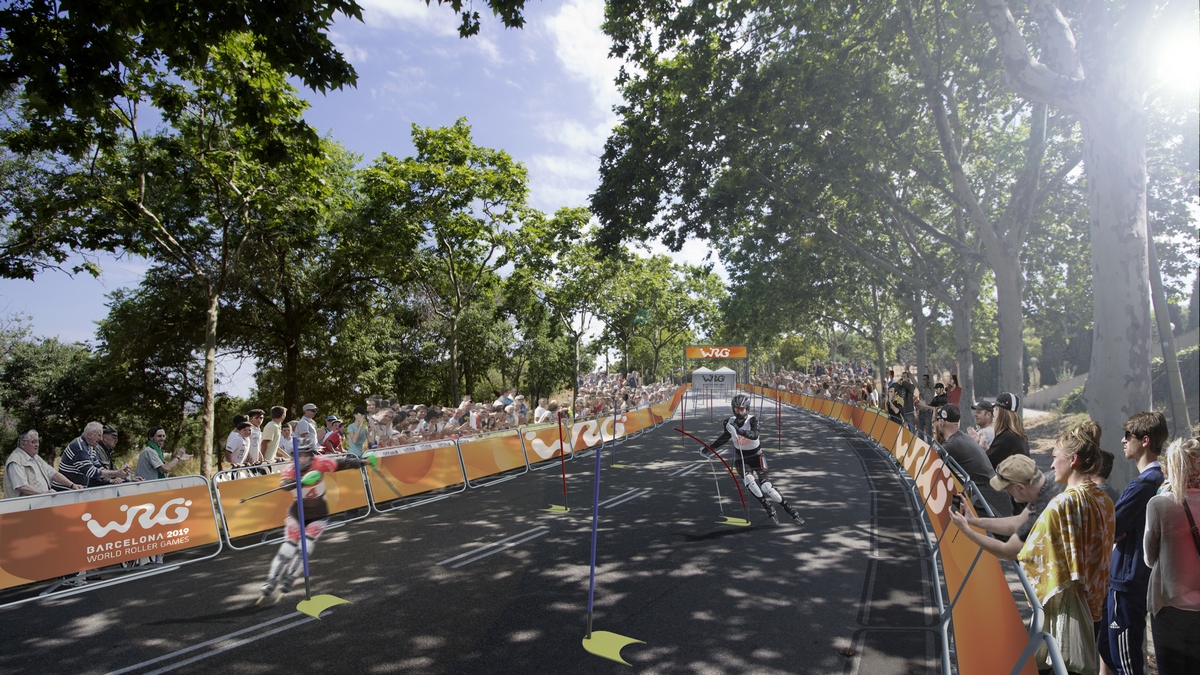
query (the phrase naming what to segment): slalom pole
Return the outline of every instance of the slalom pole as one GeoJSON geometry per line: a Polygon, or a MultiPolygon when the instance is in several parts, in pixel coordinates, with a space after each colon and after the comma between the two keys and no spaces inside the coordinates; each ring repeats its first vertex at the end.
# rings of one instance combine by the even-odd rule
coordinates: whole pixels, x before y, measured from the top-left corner
{"type": "Polygon", "coordinates": [[[595,463],[594,495],[593,502],[592,535],[592,541],[590,559],[590,569],[587,623],[587,632],[586,639],[592,639],[592,630],[594,598],[596,562],[600,488],[600,477],[602,465],[601,452],[597,452],[595,463]]]}
{"type": "Polygon", "coordinates": [[[713,416],[712,395],[712,390],[710,386],[708,389],[708,400],[709,406],[708,404],[710,415],[710,422],[714,421],[713,420],[713,416]]]}
{"type": "Polygon", "coordinates": [[[776,402],[777,434],[778,434],[777,444],[778,450],[782,450],[781,432],[782,418],[781,403],[781,399],[777,397],[776,402]]]}
{"type": "MultiPolygon", "coordinates": [[[[681,424],[683,429],[686,429],[686,404],[689,391],[686,387],[683,391],[681,411],[681,424]]],[[[683,439],[681,435],[681,450],[684,446],[683,439]]]]}
{"type": "Polygon", "coordinates": [[[675,428],[676,431],[698,442],[706,448],[722,463],[733,480],[738,491],[743,508],[746,522],[749,522],[748,511],[740,483],[727,462],[714,450],[708,444],[691,434],[679,428],[675,428]]]}
{"type": "MultiPolygon", "coordinates": [[[[567,484],[565,468],[565,446],[563,442],[562,411],[558,410],[556,413],[558,425],[560,461],[561,466],[564,500],[565,503],[567,499],[567,484]]],[[[568,508],[570,504],[564,503],[568,508]]]]}
{"type": "Polygon", "coordinates": [[[282,485],[281,486],[250,496],[241,499],[237,502],[240,504],[250,500],[254,499],[282,490],[286,489],[290,489],[290,486],[282,485]]]}
{"type": "Polygon", "coordinates": [[[293,455],[295,475],[295,483],[297,494],[297,511],[299,522],[299,530],[305,586],[305,594],[306,600],[311,600],[309,572],[309,563],[307,555],[306,532],[306,527],[303,503],[303,491],[301,477],[301,467],[299,457],[299,438],[293,438],[293,455]]]}

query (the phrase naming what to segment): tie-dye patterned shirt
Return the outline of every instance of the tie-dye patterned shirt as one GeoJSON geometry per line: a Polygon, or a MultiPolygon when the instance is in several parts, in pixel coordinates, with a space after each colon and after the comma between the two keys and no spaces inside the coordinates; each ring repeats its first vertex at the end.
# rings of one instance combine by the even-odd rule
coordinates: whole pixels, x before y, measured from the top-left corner
{"type": "Polygon", "coordinates": [[[1018,556],[1020,562],[1041,603],[1045,604],[1051,598],[1067,589],[1073,583],[1079,583],[1094,622],[1100,620],[1108,585],[1115,526],[1114,505],[1100,487],[1090,481],[1069,487],[1051,501],[1038,519],[1018,556]]]}

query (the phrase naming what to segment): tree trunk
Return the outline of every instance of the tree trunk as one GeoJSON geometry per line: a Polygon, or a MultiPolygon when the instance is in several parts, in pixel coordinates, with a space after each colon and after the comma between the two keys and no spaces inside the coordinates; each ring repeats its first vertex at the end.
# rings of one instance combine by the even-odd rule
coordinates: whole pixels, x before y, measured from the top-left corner
{"type": "Polygon", "coordinates": [[[459,385],[457,369],[457,315],[453,315],[450,320],[450,367],[451,399],[456,405],[459,400],[459,385]]]}
{"type": "Polygon", "coordinates": [[[883,339],[883,327],[881,319],[882,311],[879,301],[879,290],[877,286],[871,285],[873,317],[877,320],[871,321],[872,337],[876,353],[876,367],[879,384],[877,391],[881,407],[886,395],[887,388],[886,369],[886,358],[883,339]]]}
{"type": "Polygon", "coordinates": [[[285,349],[284,359],[283,405],[288,409],[290,415],[294,415],[298,418],[301,413],[300,408],[298,377],[298,365],[300,354],[298,340],[291,338],[285,349]]]}
{"type": "Polygon", "coordinates": [[[912,316],[917,364],[917,371],[916,382],[922,383],[922,376],[928,373],[928,341],[927,332],[928,318],[924,313],[924,294],[919,290],[915,290],[909,298],[912,316]]]}
{"type": "Polygon", "coordinates": [[[1121,446],[1121,425],[1134,413],[1151,410],[1150,343],[1150,296],[1146,234],[1146,119],[1135,66],[1114,64],[1113,72],[1084,90],[1083,108],[1090,113],[1081,116],[1084,140],[1083,149],[1088,187],[1090,237],[1093,272],[1093,346],[1088,378],[1083,396],[1089,415],[1103,428],[1102,447],[1117,456],[1110,483],[1119,491],[1138,473],[1135,465],[1124,458],[1121,446]]]}
{"type": "Polygon", "coordinates": [[[1171,436],[1185,439],[1191,435],[1191,425],[1183,389],[1180,369],[1170,319],[1168,305],[1163,285],[1153,237],[1148,234],[1149,267],[1154,309],[1163,357],[1165,371],[1169,388],[1172,429],[1171,436]]]}
{"type": "Polygon", "coordinates": [[[581,337],[580,334],[573,334],[574,342],[574,355],[572,385],[572,392],[571,412],[574,414],[578,412],[577,408],[578,390],[579,356],[579,346],[581,337]]]}
{"type": "Polygon", "coordinates": [[[994,273],[997,296],[997,311],[999,364],[998,381],[999,391],[987,393],[994,396],[1001,392],[1008,392],[1020,395],[1024,393],[1023,355],[1024,349],[1022,304],[1023,280],[1018,253],[1014,251],[1000,251],[988,250],[988,258],[994,273]]]}
{"type": "MultiPolygon", "coordinates": [[[[210,291],[206,311],[204,384],[201,453],[201,470],[204,477],[211,478],[213,474],[213,456],[216,451],[214,440],[216,331],[219,311],[219,294],[210,291]]],[[[222,457],[218,456],[217,461],[218,471],[222,466],[222,457]]]]}
{"type": "Polygon", "coordinates": [[[972,337],[972,308],[977,298],[968,297],[950,307],[954,332],[959,383],[962,389],[959,407],[962,414],[962,428],[974,427],[973,416],[967,413],[974,402],[974,387],[972,337]]]}

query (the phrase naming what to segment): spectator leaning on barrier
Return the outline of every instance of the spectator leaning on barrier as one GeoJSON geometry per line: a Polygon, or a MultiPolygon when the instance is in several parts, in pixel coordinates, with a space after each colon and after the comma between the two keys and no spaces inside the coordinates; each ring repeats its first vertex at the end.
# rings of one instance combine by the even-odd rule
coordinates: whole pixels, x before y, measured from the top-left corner
{"type": "Polygon", "coordinates": [[[317,414],[318,410],[317,405],[310,403],[303,405],[303,413],[294,430],[295,436],[298,439],[299,449],[306,449],[314,451],[318,445],[317,434],[317,429],[313,420],[317,414]]]}
{"type": "Polygon", "coordinates": [[[1167,490],[1148,501],[1143,546],[1144,561],[1151,569],[1147,599],[1156,658],[1160,675],[1193,675],[1200,671],[1200,534],[1196,525],[1200,522],[1200,443],[1195,439],[1173,441],[1163,458],[1167,490]]]}
{"type": "Polygon", "coordinates": [[[340,432],[342,422],[336,415],[331,415],[326,417],[325,428],[325,433],[321,442],[321,454],[339,454],[343,452],[342,443],[342,436],[340,432]]]}
{"type": "Polygon", "coordinates": [[[147,436],[147,444],[138,457],[136,467],[136,475],[143,480],[151,480],[168,477],[170,472],[182,461],[190,459],[184,448],[179,448],[174,451],[169,461],[165,460],[164,453],[162,447],[166,439],[166,433],[163,427],[156,426],[149,430],[147,436]]]}
{"type": "MultiPolygon", "coordinates": [[[[984,450],[960,429],[961,413],[958,407],[952,404],[945,404],[938,409],[933,424],[935,438],[975,484],[991,508],[996,517],[1004,517],[1012,515],[1012,506],[1008,495],[1002,491],[993,489],[989,483],[995,474],[984,450]]],[[[976,503],[977,511],[984,512],[980,504],[976,503]]]]}
{"type": "Polygon", "coordinates": [[[71,489],[83,489],[83,485],[73,482],[63,474],[55,469],[39,456],[40,439],[37,430],[29,430],[19,436],[17,449],[12,452],[5,462],[3,486],[3,497],[7,499],[22,496],[26,496],[53,492],[53,486],[57,485],[71,489]]]}
{"type": "Polygon", "coordinates": [[[995,435],[994,426],[994,403],[983,399],[972,406],[973,415],[976,427],[968,430],[968,434],[985,450],[989,448],[995,435]]]}
{"type": "Polygon", "coordinates": [[[994,407],[995,421],[993,427],[995,435],[987,451],[990,460],[995,468],[1008,457],[1019,454],[1029,456],[1028,439],[1018,412],[1020,404],[1019,396],[1009,393],[1002,393],[997,397],[994,407]]]}
{"type": "Polygon", "coordinates": [[[297,425],[297,421],[293,420],[281,425],[280,428],[281,435],[279,441],[277,453],[286,458],[291,456],[295,429],[297,425]]]}
{"type": "Polygon", "coordinates": [[[249,450],[251,430],[252,425],[243,419],[236,424],[235,428],[227,438],[225,449],[225,458],[232,468],[244,466],[249,450]]]}
{"type": "Polygon", "coordinates": [[[95,448],[103,434],[103,425],[99,422],[88,422],[80,436],[70,442],[64,450],[59,462],[59,471],[72,482],[88,487],[122,483],[130,473],[124,470],[110,469],[102,467],[95,448]]]}
{"type": "MultiPolygon", "coordinates": [[[[1006,489],[1016,501],[1032,504],[1026,512],[1007,518],[972,518],[963,513],[952,512],[951,519],[970,540],[1000,558],[1019,560],[1046,612],[1046,630],[1057,640],[1070,672],[1093,673],[1098,669],[1095,635],[1102,612],[1112,546],[1113,506],[1108,498],[1089,478],[1100,469],[1099,426],[1087,421],[1066,432],[1055,446],[1052,473],[1040,474],[1032,458],[1018,454],[1003,460],[990,484],[996,489],[1006,489]],[[982,527],[1001,536],[1012,533],[1006,541],[993,540],[967,527],[971,525],[982,527]]],[[[1046,647],[1039,648],[1037,661],[1040,671],[1046,668],[1046,647]]]]}
{"type": "Polygon", "coordinates": [[[260,454],[264,463],[271,463],[275,461],[282,437],[283,422],[288,410],[282,406],[273,406],[270,410],[271,419],[262,429],[260,443],[260,454]]]}
{"type": "Polygon", "coordinates": [[[112,470],[116,468],[112,458],[114,450],[117,444],[119,436],[118,432],[113,426],[103,425],[101,437],[95,446],[97,459],[102,467],[112,470]]]}
{"type": "Polygon", "coordinates": [[[1142,648],[1146,619],[1146,604],[1150,569],[1144,562],[1143,549],[1147,504],[1165,480],[1157,458],[1169,434],[1167,422],[1162,413],[1156,411],[1133,414],[1124,424],[1123,448],[1125,457],[1137,465],[1140,473],[1125,488],[1115,506],[1115,544],[1111,562],[1109,587],[1105,602],[1103,622],[1106,628],[1099,634],[1098,645],[1100,655],[1109,668],[1122,675],[1142,674],[1144,663],[1142,648]]]}
{"type": "Polygon", "coordinates": [[[265,460],[262,450],[262,430],[261,426],[265,415],[264,411],[260,409],[252,409],[247,414],[247,420],[251,425],[251,431],[249,439],[249,447],[247,455],[246,464],[251,465],[261,465],[265,460]]]}

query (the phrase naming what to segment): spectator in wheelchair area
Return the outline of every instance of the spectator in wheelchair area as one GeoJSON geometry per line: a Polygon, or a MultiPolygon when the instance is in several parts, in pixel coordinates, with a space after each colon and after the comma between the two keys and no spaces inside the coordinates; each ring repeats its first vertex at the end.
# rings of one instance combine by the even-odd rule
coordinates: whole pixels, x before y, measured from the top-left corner
{"type": "Polygon", "coordinates": [[[73,482],[63,474],[55,469],[38,454],[40,447],[40,437],[36,430],[31,429],[18,436],[17,447],[4,462],[3,497],[6,499],[54,492],[58,488],[78,490],[85,486],[73,482]]]}

